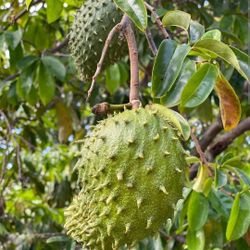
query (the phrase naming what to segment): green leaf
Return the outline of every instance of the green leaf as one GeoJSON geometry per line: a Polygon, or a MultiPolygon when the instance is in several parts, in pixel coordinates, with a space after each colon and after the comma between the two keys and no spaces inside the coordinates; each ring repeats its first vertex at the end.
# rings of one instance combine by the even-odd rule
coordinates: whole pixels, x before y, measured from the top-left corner
{"type": "MultiPolygon", "coordinates": [[[[205,246],[205,237],[203,229],[202,230],[196,231],[194,231],[188,230],[187,238],[187,242],[188,250],[203,250],[205,246]]],[[[197,216],[199,216],[198,213],[197,216]]]]}
{"type": "Polygon", "coordinates": [[[205,27],[198,22],[191,20],[190,24],[189,31],[190,42],[193,43],[199,40],[205,32],[205,27]]]}
{"type": "Polygon", "coordinates": [[[174,26],[181,28],[185,30],[188,30],[191,20],[191,15],[185,12],[179,10],[176,10],[172,11],[168,11],[164,17],[163,18],[163,24],[165,27],[174,26]]]}
{"type": "Polygon", "coordinates": [[[211,30],[205,33],[201,38],[202,39],[212,39],[216,40],[221,41],[221,31],[217,29],[213,29],[215,30],[211,30]]]}
{"type": "Polygon", "coordinates": [[[63,2],[59,0],[46,0],[47,6],[47,19],[48,23],[51,23],[57,20],[60,16],[63,9],[63,2]]]}
{"type": "Polygon", "coordinates": [[[200,67],[195,74],[191,77],[186,85],[183,90],[181,97],[181,104],[180,102],[181,107],[186,107],[190,108],[198,106],[206,100],[212,91],[215,85],[217,78],[218,74],[218,70],[216,66],[215,65],[206,63],[201,66],[200,67]]]}
{"type": "Polygon", "coordinates": [[[156,57],[153,68],[152,79],[152,95],[155,97],[160,97],[166,94],[167,91],[169,91],[181,72],[182,66],[185,59],[191,48],[188,44],[177,45],[175,41],[168,39],[170,40],[164,40],[161,44],[156,57]]]}
{"type": "Polygon", "coordinates": [[[3,34],[5,34],[5,39],[6,43],[10,46],[10,48],[14,50],[19,44],[21,41],[22,37],[22,33],[20,29],[17,29],[19,30],[13,32],[7,31],[3,34]]]}
{"type": "Polygon", "coordinates": [[[230,215],[227,226],[226,232],[226,236],[228,240],[231,240],[232,238],[233,233],[238,219],[240,208],[240,193],[237,193],[237,194],[234,200],[230,215]]]}
{"type": "Polygon", "coordinates": [[[233,51],[229,46],[222,42],[214,39],[202,39],[195,44],[192,49],[195,50],[200,50],[204,52],[205,56],[206,58],[206,56],[210,55],[211,59],[214,59],[218,57],[222,59],[226,62],[233,66],[246,80],[247,78],[247,77],[243,70],[241,69],[238,61],[236,56],[233,51]]]}
{"type": "MultiPolygon", "coordinates": [[[[222,215],[225,220],[227,220],[229,215],[229,213],[227,207],[227,203],[222,199],[218,190],[212,189],[208,197],[212,207],[216,210],[217,213],[222,215]]],[[[230,209],[231,207],[231,202],[229,205],[230,209]]]]}
{"type": "Polygon", "coordinates": [[[171,111],[175,116],[179,122],[179,123],[181,127],[181,131],[180,131],[182,136],[185,141],[187,141],[189,138],[191,134],[191,129],[189,125],[187,120],[177,112],[173,110],[170,109],[171,111]]]}
{"type": "Polygon", "coordinates": [[[221,117],[224,129],[228,131],[236,127],[238,124],[240,120],[241,116],[241,105],[239,99],[234,90],[230,84],[222,74],[220,74],[220,75],[215,86],[215,90],[219,98],[220,102],[221,117]]]}
{"type": "Polygon", "coordinates": [[[32,1],[33,0],[26,0],[25,3],[26,1],[26,6],[27,10],[28,10],[32,1]]]}
{"type": "Polygon", "coordinates": [[[215,180],[214,184],[216,188],[220,188],[226,185],[227,183],[227,174],[225,173],[220,169],[216,168],[215,171],[215,180]]]}
{"type": "Polygon", "coordinates": [[[209,177],[209,171],[207,167],[203,165],[201,165],[199,169],[199,170],[196,181],[195,182],[193,186],[193,190],[195,190],[197,192],[204,192],[204,191],[206,187],[207,182],[210,178],[209,177]]]}
{"type": "Polygon", "coordinates": [[[192,231],[197,231],[201,229],[206,222],[208,216],[209,206],[208,200],[205,197],[202,193],[200,193],[193,191],[190,198],[188,206],[188,214],[187,212],[188,217],[188,221],[189,229],[192,231]]]}
{"type": "Polygon", "coordinates": [[[60,60],[55,57],[51,56],[45,56],[41,58],[42,63],[45,65],[52,75],[59,79],[59,80],[63,81],[64,79],[66,74],[66,70],[64,65],[62,64],[60,60]]]}
{"type": "Polygon", "coordinates": [[[67,242],[71,240],[66,236],[54,236],[49,238],[46,240],[46,243],[63,242],[67,242]]]}
{"type": "Polygon", "coordinates": [[[230,46],[233,51],[235,54],[238,60],[240,66],[242,70],[245,74],[247,77],[248,81],[250,81],[250,59],[249,55],[236,48],[232,46],[230,46]]]}
{"type": "Polygon", "coordinates": [[[25,99],[26,99],[27,94],[30,92],[32,85],[32,77],[29,73],[28,76],[26,72],[23,72],[20,76],[20,77],[17,82],[16,87],[17,94],[20,98],[25,99]]]}
{"type": "Polygon", "coordinates": [[[105,73],[106,79],[106,86],[108,91],[112,94],[117,90],[120,84],[121,78],[120,70],[118,64],[115,64],[106,69],[105,73]]]}
{"type": "Polygon", "coordinates": [[[17,63],[17,67],[22,70],[30,66],[37,61],[38,61],[39,58],[36,56],[29,55],[24,57],[17,63]]]}
{"type": "Polygon", "coordinates": [[[53,77],[45,66],[41,63],[39,66],[38,75],[38,81],[39,91],[39,95],[43,104],[46,105],[51,101],[54,96],[55,92],[55,83],[53,77]]]}
{"type": "Polygon", "coordinates": [[[134,1],[126,0],[114,0],[114,1],[119,8],[128,15],[137,27],[143,32],[144,32],[147,27],[147,11],[143,0],[132,0],[134,1]]]}
{"type": "Polygon", "coordinates": [[[167,93],[168,94],[164,95],[161,99],[161,102],[162,104],[167,106],[168,107],[172,107],[176,106],[180,103],[181,95],[182,92],[184,88],[188,81],[195,72],[196,70],[196,66],[195,62],[186,58],[183,65],[181,72],[178,78],[172,87],[167,93]]]}

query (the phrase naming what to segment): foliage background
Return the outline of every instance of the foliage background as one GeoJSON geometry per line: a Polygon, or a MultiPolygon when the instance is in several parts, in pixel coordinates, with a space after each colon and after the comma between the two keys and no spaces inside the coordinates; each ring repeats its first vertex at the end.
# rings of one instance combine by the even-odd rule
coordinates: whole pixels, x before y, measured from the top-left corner
{"type": "MultiPolygon", "coordinates": [[[[127,58],[109,68],[98,78],[98,82],[89,103],[85,102],[89,83],[82,82],[78,79],[73,61],[67,49],[67,37],[76,10],[83,2],[76,0],[16,1],[0,0],[0,155],[0,249],[76,249],[80,246],[64,235],[63,226],[64,221],[63,210],[71,200],[73,193],[77,191],[76,181],[77,177],[73,170],[75,159],[74,154],[79,147],[71,142],[82,138],[97,121],[104,117],[97,117],[91,114],[91,108],[94,104],[106,101],[110,103],[128,103],[129,83],[129,67],[127,58]]],[[[196,203],[191,206],[190,196],[184,204],[184,208],[179,210],[176,220],[172,228],[165,227],[157,239],[146,239],[136,248],[141,249],[187,249],[188,243],[189,249],[249,249],[250,234],[230,242],[226,240],[225,233],[235,195],[250,184],[250,133],[248,132],[236,139],[231,146],[212,162],[217,170],[212,190],[207,197],[202,196],[203,202],[200,208],[196,203]],[[194,218],[189,214],[189,220],[193,220],[207,208],[203,229],[187,236],[188,228],[186,214],[189,209],[194,211],[194,218]],[[204,247],[192,248],[192,243],[204,247]]],[[[191,14],[193,20],[199,21],[208,30],[216,28],[222,31],[224,41],[246,52],[248,43],[248,21],[247,17],[248,3],[243,0],[232,1],[178,0],[174,1],[162,1],[162,7],[157,9],[158,15],[163,15],[167,10],[180,9],[191,14]]],[[[200,140],[210,125],[215,123],[219,112],[217,96],[213,92],[204,104],[187,112],[188,120],[200,140]]],[[[140,35],[139,43],[140,61],[141,99],[144,105],[152,101],[149,87],[153,58],[145,39],[140,35]]],[[[246,81],[236,72],[229,68],[224,68],[230,77],[230,82],[240,98],[244,117],[250,116],[249,99],[246,81]]],[[[161,41],[156,27],[151,21],[149,25],[157,44],[161,41]]],[[[186,38],[179,30],[174,29],[169,31],[179,42],[186,38]]],[[[194,152],[194,143],[190,141],[185,144],[186,151],[194,152]]],[[[249,208],[249,195],[241,205],[242,211],[249,208]]],[[[194,182],[190,181],[186,192],[188,193],[194,182]]]]}

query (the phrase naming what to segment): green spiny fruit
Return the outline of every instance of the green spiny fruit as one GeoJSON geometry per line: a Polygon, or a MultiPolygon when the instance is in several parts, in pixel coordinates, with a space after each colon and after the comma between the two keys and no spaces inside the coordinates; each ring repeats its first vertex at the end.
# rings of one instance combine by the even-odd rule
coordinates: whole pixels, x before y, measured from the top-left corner
{"type": "MultiPolygon", "coordinates": [[[[118,10],[112,0],[86,0],[77,13],[69,36],[69,48],[74,59],[82,80],[89,80],[94,74],[104,46],[107,37],[110,31],[122,18],[122,12],[118,10]]],[[[120,59],[127,54],[127,46],[123,38],[116,35],[113,39],[109,47],[108,52],[105,58],[103,68],[110,65],[120,59]]]]}
{"type": "Polygon", "coordinates": [[[181,197],[184,184],[184,168],[186,164],[183,149],[178,136],[178,131],[169,120],[165,107],[156,104],[135,110],[127,110],[103,121],[94,128],[91,135],[84,140],[82,149],[79,155],[81,156],[76,166],[79,172],[79,180],[82,189],[65,212],[66,220],[65,228],[70,236],[82,244],[88,249],[101,249],[105,250],[114,249],[126,244],[129,246],[134,245],[137,241],[149,236],[154,235],[168,218],[172,218],[175,204],[181,197]]]}

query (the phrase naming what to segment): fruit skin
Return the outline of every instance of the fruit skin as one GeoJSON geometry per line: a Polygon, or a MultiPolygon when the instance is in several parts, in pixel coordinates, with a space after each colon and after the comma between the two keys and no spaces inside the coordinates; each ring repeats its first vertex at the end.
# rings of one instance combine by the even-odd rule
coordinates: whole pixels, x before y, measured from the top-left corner
{"type": "MultiPolygon", "coordinates": [[[[75,62],[80,75],[80,78],[85,81],[90,80],[96,70],[98,61],[100,60],[103,47],[104,47],[105,41],[111,29],[118,23],[119,23],[122,17],[122,12],[118,10],[112,0],[86,0],[76,14],[69,36],[69,48],[75,62]]],[[[116,62],[127,54],[127,46],[122,36],[115,35],[110,45],[104,61],[102,69],[116,62]]]]}
{"type": "Polygon", "coordinates": [[[177,129],[171,125],[160,105],[153,105],[148,107],[135,110],[127,110],[103,121],[95,127],[92,133],[84,141],[79,160],[76,166],[79,172],[79,181],[81,185],[81,191],[74,199],[72,203],[65,212],[66,220],[65,228],[70,236],[82,244],[88,249],[116,249],[125,244],[132,245],[144,238],[155,234],[166,220],[173,216],[174,206],[182,196],[182,190],[184,186],[184,169],[186,165],[183,149],[177,134],[177,129]]]}

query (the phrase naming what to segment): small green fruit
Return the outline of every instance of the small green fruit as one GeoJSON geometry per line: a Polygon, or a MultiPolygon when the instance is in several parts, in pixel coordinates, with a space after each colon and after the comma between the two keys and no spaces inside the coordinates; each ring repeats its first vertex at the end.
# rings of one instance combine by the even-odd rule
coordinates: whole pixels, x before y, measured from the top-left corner
{"type": "Polygon", "coordinates": [[[186,164],[182,146],[179,139],[175,128],[170,124],[162,106],[158,105],[153,105],[145,108],[125,111],[103,121],[95,127],[90,136],[85,139],[80,153],[81,157],[76,166],[79,172],[79,181],[81,185],[81,190],[65,213],[66,217],[65,227],[69,235],[89,249],[101,249],[106,250],[115,249],[126,244],[130,246],[144,238],[155,234],[168,218],[172,218],[175,204],[182,196],[182,190],[184,186],[184,168],[186,164]]]}
{"type": "MultiPolygon", "coordinates": [[[[97,64],[101,57],[102,50],[104,46],[107,37],[110,31],[122,18],[122,12],[118,10],[112,0],[86,0],[82,6],[78,11],[71,29],[70,35],[69,46],[72,55],[74,59],[82,80],[90,80],[96,70],[97,64]]],[[[127,47],[123,37],[116,35],[113,39],[109,47],[107,55],[106,55],[102,69],[116,62],[127,54],[127,47]]]]}

